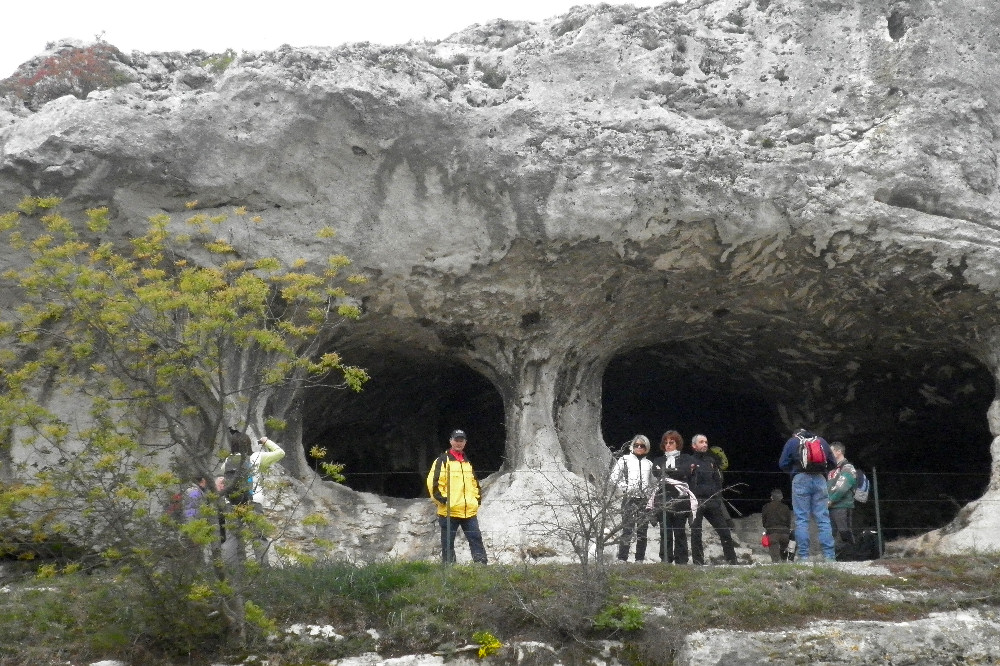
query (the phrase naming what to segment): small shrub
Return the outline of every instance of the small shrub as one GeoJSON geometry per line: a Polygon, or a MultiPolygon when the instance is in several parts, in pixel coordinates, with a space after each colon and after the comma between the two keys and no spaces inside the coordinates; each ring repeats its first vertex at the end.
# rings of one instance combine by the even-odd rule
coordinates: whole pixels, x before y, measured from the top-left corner
{"type": "Polygon", "coordinates": [[[200,64],[203,68],[209,69],[215,73],[220,74],[226,70],[232,63],[235,59],[237,54],[233,49],[227,49],[221,54],[213,55],[203,60],[200,64]]]}
{"type": "Polygon", "coordinates": [[[622,602],[605,607],[594,619],[594,628],[601,630],[636,631],[642,629],[645,625],[645,614],[648,608],[640,604],[634,598],[627,598],[622,602]]]}
{"type": "Polygon", "coordinates": [[[56,54],[46,57],[34,71],[26,74],[18,74],[0,82],[0,95],[11,94],[28,103],[30,108],[36,109],[46,102],[68,94],[84,99],[90,92],[118,87],[131,82],[130,77],[115,65],[124,59],[121,53],[116,47],[100,42],[89,46],[65,48],[56,54]]]}
{"type": "Polygon", "coordinates": [[[483,72],[482,81],[487,87],[495,89],[501,89],[507,79],[507,74],[502,71],[498,66],[478,59],[476,62],[477,67],[483,72]]]}

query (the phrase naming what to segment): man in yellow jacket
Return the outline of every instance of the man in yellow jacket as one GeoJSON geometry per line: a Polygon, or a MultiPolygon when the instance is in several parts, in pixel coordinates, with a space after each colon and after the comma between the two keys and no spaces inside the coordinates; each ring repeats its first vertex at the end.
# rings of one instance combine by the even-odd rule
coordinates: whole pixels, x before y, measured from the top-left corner
{"type": "Polygon", "coordinates": [[[487,558],[477,517],[480,498],[480,487],[471,466],[463,452],[467,443],[466,432],[456,429],[450,435],[450,449],[437,458],[432,465],[427,478],[427,488],[437,507],[438,520],[441,530],[442,560],[447,563],[456,561],[454,546],[457,529],[461,527],[468,541],[473,561],[478,563],[487,564],[487,558]]]}

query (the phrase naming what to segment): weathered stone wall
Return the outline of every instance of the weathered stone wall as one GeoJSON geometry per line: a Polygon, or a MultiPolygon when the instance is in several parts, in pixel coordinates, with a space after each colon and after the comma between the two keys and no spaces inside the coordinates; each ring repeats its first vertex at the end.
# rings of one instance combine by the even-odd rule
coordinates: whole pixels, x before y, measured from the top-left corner
{"type": "MultiPolygon", "coordinates": [[[[374,279],[359,293],[365,318],[334,342],[343,353],[377,358],[379,349],[403,349],[421,364],[438,358],[473,369],[494,386],[502,403],[502,467],[482,520],[499,532],[516,534],[523,519],[509,504],[551,485],[544,477],[605,470],[608,455],[601,431],[602,379],[609,361],[626,352],[670,344],[681,345],[686,363],[714,386],[731,384],[772,404],[784,430],[803,423],[842,438],[889,439],[905,408],[898,386],[932,387],[923,404],[962,404],[971,358],[997,377],[998,271],[997,119],[1000,9],[993,3],[969,0],[824,2],[719,0],[649,8],[590,7],[538,24],[494,23],[469,29],[437,44],[298,49],[243,55],[220,73],[200,54],[131,54],[116,64],[133,82],[113,89],[0,111],[0,204],[7,210],[25,193],[62,195],[72,208],[109,203],[117,220],[134,221],[162,211],[183,217],[188,200],[211,212],[246,203],[270,222],[262,230],[224,229],[241,252],[316,260],[336,247],[374,279]],[[317,241],[315,232],[330,224],[340,232],[334,241],[317,241]]],[[[938,547],[1000,546],[975,504],[938,547]]],[[[342,414],[331,398],[289,407],[297,439],[325,413],[332,430],[342,414]]],[[[405,415],[406,430],[441,433],[443,415],[405,415]]],[[[359,516],[387,500],[341,496],[359,516]]],[[[993,479],[982,505],[998,499],[999,457],[993,454],[993,479]]],[[[309,476],[300,450],[288,463],[293,476],[309,476]]]]}

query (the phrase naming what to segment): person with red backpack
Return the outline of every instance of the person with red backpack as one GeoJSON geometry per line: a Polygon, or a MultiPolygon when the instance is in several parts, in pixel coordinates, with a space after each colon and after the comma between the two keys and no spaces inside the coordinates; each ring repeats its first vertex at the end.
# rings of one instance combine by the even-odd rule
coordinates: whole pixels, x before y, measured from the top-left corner
{"type": "Polygon", "coordinates": [[[799,429],[786,441],[778,462],[778,467],[792,477],[792,505],[795,518],[795,539],[799,561],[808,561],[810,553],[810,518],[815,520],[823,558],[829,561],[836,561],[835,547],[830,518],[827,472],[837,466],[830,445],[822,438],[804,429],[799,429]]]}

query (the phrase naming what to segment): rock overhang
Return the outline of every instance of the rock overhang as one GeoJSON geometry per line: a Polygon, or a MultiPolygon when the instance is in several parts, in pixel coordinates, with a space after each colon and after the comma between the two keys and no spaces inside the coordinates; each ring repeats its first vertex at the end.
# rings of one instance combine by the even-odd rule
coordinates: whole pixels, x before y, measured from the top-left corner
{"type": "MultiPolygon", "coordinates": [[[[293,50],[244,55],[220,75],[188,76],[190,58],[132,57],[138,83],[81,99],[59,99],[0,131],[5,208],[25,192],[63,194],[72,206],[110,202],[117,219],[140,219],[163,210],[182,216],[185,202],[196,198],[206,212],[247,203],[271,222],[252,239],[252,252],[318,259],[331,248],[314,237],[323,225],[338,228],[337,246],[374,280],[358,292],[366,317],[335,343],[393,377],[395,365],[494,386],[487,418],[504,437],[490,439],[507,470],[535,464],[554,431],[564,443],[556,460],[577,471],[589,468],[604,445],[605,372],[636,358],[658,368],[663,357],[709,387],[733,386],[772,405],[778,430],[804,421],[839,432],[887,433],[905,392],[974,390],[938,398],[958,404],[964,394],[992,400],[988,376],[996,373],[996,176],[997,40],[982,29],[990,10],[970,1],[949,6],[872,2],[814,7],[795,2],[715,3],[638,10],[585,8],[544,24],[481,26],[438,45],[293,50]]],[[[978,438],[990,438],[982,412],[978,438]]]]}

